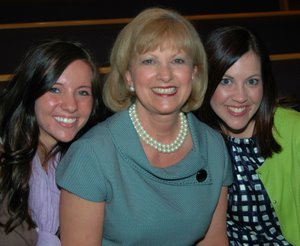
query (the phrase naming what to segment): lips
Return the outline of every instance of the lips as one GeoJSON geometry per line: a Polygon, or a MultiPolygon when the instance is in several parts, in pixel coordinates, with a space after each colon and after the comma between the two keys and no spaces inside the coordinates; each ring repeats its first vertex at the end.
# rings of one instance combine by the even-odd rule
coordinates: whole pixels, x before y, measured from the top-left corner
{"type": "Polygon", "coordinates": [[[176,87],[171,87],[165,88],[157,87],[152,89],[155,93],[160,94],[172,95],[172,94],[176,93],[176,87]]]}
{"type": "Polygon", "coordinates": [[[57,122],[62,123],[68,124],[72,124],[78,119],[74,118],[60,117],[54,117],[57,122]]]}
{"type": "Polygon", "coordinates": [[[241,113],[245,111],[246,109],[246,107],[245,106],[241,107],[234,107],[230,106],[228,107],[229,111],[230,111],[234,113],[241,113]]]}

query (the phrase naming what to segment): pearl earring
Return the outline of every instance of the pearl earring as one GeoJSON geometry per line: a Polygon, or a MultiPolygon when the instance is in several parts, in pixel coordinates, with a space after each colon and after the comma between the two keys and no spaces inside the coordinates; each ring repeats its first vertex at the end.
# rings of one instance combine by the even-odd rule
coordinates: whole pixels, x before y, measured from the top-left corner
{"type": "Polygon", "coordinates": [[[131,84],[129,87],[129,91],[132,92],[136,91],[135,90],[134,86],[131,84]]]}

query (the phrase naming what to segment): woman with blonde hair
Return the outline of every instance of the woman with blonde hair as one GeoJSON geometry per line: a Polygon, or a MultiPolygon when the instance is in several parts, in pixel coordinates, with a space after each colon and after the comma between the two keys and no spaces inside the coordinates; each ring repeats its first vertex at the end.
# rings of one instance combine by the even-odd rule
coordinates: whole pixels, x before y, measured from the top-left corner
{"type": "Polygon", "coordinates": [[[227,187],[232,181],[231,164],[224,142],[220,134],[198,120],[191,112],[201,105],[207,85],[207,68],[205,51],[197,32],[190,22],[174,11],[157,8],[143,10],[119,34],[113,47],[110,60],[112,69],[105,82],[103,97],[107,107],[116,113],[104,122],[96,126],[71,147],[58,169],[57,182],[62,187],[61,208],[61,237],[64,245],[181,245],[226,245],[226,207],[227,187]]]}

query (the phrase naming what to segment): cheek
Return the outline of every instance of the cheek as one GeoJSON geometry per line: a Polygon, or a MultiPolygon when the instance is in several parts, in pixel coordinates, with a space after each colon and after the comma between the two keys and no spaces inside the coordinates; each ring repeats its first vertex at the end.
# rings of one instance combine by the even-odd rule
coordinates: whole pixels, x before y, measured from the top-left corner
{"type": "Polygon", "coordinates": [[[154,76],[155,75],[155,71],[152,68],[148,67],[133,67],[128,73],[126,77],[127,81],[127,82],[132,83],[132,82],[136,84],[135,85],[144,83],[143,82],[143,81],[147,81],[147,78],[150,78],[154,76]]]}
{"type": "Polygon", "coordinates": [[[218,104],[214,97],[212,97],[210,101],[210,105],[213,111],[216,112],[218,108],[217,104],[218,106],[218,104]]]}
{"type": "Polygon", "coordinates": [[[82,101],[78,104],[81,112],[87,117],[85,118],[89,118],[89,116],[91,113],[93,105],[93,100],[91,99],[92,100],[88,100],[82,101]]]}
{"type": "Polygon", "coordinates": [[[210,103],[213,108],[213,104],[215,106],[219,104],[225,100],[226,96],[222,91],[217,88],[211,98],[210,103]]]}
{"type": "Polygon", "coordinates": [[[134,74],[132,74],[133,82],[134,80],[135,84],[146,84],[154,78],[157,74],[155,70],[151,68],[147,68],[145,69],[140,69],[136,70],[134,74]]]}
{"type": "Polygon", "coordinates": [[[262,100],[263,96],[263,89],[264,88],[260,87],[254,90],[250,90],[248,93],[249,97],[253,104],[255,104],[259,106],[262,100]]]}
{"type": "Polygon", "coordinates": [[[42,119],[45,115],[50,114],[51,108],[53,108],[54,103],[52,102],[51,98],[48,97],[44,95],[45,96],[43,96],[39,98],[35,101],[35,113],[37,120],[42,119]]]}
{"type": "Polygon", "coordinates": [[[35,109],[36,111],[40,111],[49,110],[47,109],[52,108],[59,104],[60,100],[56,97],[49,94],[51,93],[46,92],[46,93],[37,99],[36,98],[35,105],[35,109]]]}
{"type": "Polygon", "coordinates": [[[219,87],[217,87],[215,91],[210,100],[210,105],[213,111],[219,115],[220,114],[221,114],[224,109],[224,105],[225,105],[227,100],[230,98],[230,94],[226,92],[226,91],[219,87]]]}
{"type": "Polygon", "coordinates": [[[174,74],[176,74],[176,77],[180,78],[181,81],[185,83],[190,84],[188,83],[192,84],[192,82],[194,75],[193,69],[189,67],[184,68],[180,69],[174,71],[174,74]]]}

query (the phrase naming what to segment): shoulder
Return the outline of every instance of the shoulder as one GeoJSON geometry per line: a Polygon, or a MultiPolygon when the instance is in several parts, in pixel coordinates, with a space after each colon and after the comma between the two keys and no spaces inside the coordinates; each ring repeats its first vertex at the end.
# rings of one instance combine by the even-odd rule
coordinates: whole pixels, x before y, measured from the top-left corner
{"type": "Polygon", "coordinates": [[[274,136],[279,143],[283,146],[284,145],[288,145],[292,143],[293,143],[294,146],[299,146],[300,142],[300,112],[297,111],[292,109],[279,107],[278,109],[277,107],[274,117],[274,127],[273,132],[274,136]]]}
{"type": "Polygon", "coordinates": [[[214,140],[214,139],[220,141],[220,140],[223,141],[223,137],[222,137],[221,133],[220,133],[205,123],[201,121],[192,113],[190,113],[189,116],[190,121],[192,124],[195,130],[195,133],[198,135],[204,135],[208,138],[214,140]]]}
{"type": "Polygon", "coordinates": [[[97,141],[99,137],[99,135],[106,134],[107,132],[107,120],[104,121],[99,123],[98,123],[90,129],[76,141],[83,141],[92,140],[97,141]]]}
{"type": "Polygon", "coordinates": [[[84,145],[93,145],[91,146],[97,145],[101,145],[107,143],[107,142],[110,138],[110,125],[111,123],[117,115],[114,115],[101,122],[100,122],[87,131],[87,132],[74,142],[72,145],[79,145],[77,146],[84,145]]]}
{"type": "Polygon", "coordinates": [[[121,112],[115,113],[106,119],[104,121],[100,122],[87,131],[80,139],[90,139],[88,138],[97,139],[98,136],[99,138],[99,134],[104,135],[104,136],[108,134],[110,129],[112,128],[112,125],[123,125],[126,121],[129,116],[126,119],[127,111],[123,111],[121,112]]]}
{"type": "Polygon", "coordinates": [[[223,136],[217,131],[205,123],[201,121],[196,117],[192,114],[190,114],[189,117],[191,124],[190,123],[190,128],[192,136],[195,146],[198,146],[200,150],[201,151],[210,155],[215,154],[224,157],[227,153],[227,149],[223,136]]]}
{"type": "Polygon", "coordinates": [[[191,120],[191,130],[195,146],[204,157],[208,164],[209,168],[215,177],[223,177],[221,178],[215,178],[215,180],[219,180],[225,186],[229,186],[232,182],[232,167],[231,162],[223,136],[217,131],[205,123],[201,121],[196,117],[192,113],[189,117],[191,120]]]}
{"type": "MultiPolygon", "coordinates": [[[[277,107],[279,108],[276,108],[275,114],[275,118],[278,117],[276,118],[284,116],[288,117],[287,121],[288,120],[290,119],[295,120],[299,120],[300,118],[300,112],[297,111],[291,108],[277,107]]],[[[286,120],[285,118],[284,120],[286,120]]]]}
{"type": "Polygon", "coordinates": [[[293,109],[288,108],[278,107],[275,112],[274,119],[275,127],[278,129],[285,129],[289,130],[294,129],[300,130],[300,112],[297,111],[293,109]]]}
{"type": "Polygon", "coordinates": [[[78,139],[72,143],[68,150],[63,157],[61,163],[69,162],[74,161],[79,162],[82,160],[90,159],[91,163],[93,158],[94,162],[99,161],[99,159],[106,158],[115,152],[115,141],[112,135],[114,134],[112,127],[113,121],[120,116],[117,112],[116,114],[99,123],[90,129],[82,136],[78,139]]]}

